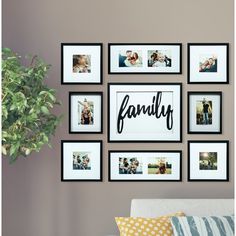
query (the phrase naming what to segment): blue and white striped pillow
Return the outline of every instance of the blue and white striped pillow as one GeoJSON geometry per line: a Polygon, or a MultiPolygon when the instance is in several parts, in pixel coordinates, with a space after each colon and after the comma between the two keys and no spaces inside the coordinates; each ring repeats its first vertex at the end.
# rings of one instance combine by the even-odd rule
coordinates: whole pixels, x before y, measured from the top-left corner
{"type": "Polygon", "coordinates": [[[234,216],[208,216],[204,217],[192,216],[187,216],[185,217],[171,217],[171,223],[173,228],[174,236],[233,236],[234,234],[234,216]]]}

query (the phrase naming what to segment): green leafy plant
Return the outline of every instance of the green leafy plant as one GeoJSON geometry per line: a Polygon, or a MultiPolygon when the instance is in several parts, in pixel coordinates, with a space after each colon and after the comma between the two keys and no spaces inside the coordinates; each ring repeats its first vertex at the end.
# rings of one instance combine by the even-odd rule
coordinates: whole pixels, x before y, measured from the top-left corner
{"type": "Polygon", "coordinates": [[[44,83],[44,79],[47,77],[47,73],[50,66],[36,56],[32,57],[26,57],[26,61],[29,62],[29,66],[23,66],[23,64],[20,56],[8,48],[4,48],[2,51],[2,153],[9,158],[10,163],[14,162],[17,158],[21,156],[25,157],[34,151],[39,152],[43,145],[48,144],[50,147],[49,140],[51,135],[54,135],[55,130],[61,119],[61,116],[58,117],[50,112],[53,107],[60,104],[57,100],[55,94],[55,90],[50,88],[44,83]]]}

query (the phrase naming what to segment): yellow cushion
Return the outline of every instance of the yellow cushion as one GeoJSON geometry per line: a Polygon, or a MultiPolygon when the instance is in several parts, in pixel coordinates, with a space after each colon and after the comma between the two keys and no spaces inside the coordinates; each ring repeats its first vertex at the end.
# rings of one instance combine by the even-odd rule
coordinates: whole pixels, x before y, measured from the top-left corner
{"type": "Polygon", "coordinates": [[[159,217],[157,218],[153,218],[131,217],[115,217],[116,222],[120,232],[120,236],[172,236],[173,232],[170,220],[171,215],[172,216],[184,216],[186,215],[182,212],[177,212],[177,213],[159,217]]]}

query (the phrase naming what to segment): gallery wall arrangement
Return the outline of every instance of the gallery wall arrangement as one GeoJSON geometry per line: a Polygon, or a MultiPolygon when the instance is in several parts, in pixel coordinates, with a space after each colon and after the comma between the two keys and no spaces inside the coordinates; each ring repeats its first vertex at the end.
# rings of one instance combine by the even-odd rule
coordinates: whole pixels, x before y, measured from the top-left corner
{"type": "MultiPolygon", "coordinates": [[[[161,142],[170,143],[168,150],[111,150],[103,157],[102,140],[83,140],[81,135],[79,140],[61,140],[61,181],[102,181],[103,172],[102,163],[106,162],[108,166],[108,180],[112,182],[123,181],[182,181],[182,150],[171,150],[171,143],[182,143],[182,119],[182,108],[183,104],[182,83],[172,82],[159,82],[157,77],[156,83],[143,82],[139,84],[135,81],[127,83],[123,81],[118,83],[108,82],[106,94],[107,100],[107,135],[109,143],[134,143],[161,142]]],[[[202,134],[221,135],[224,128],[224,117],[222,113],[222,103],[224,96],[222,91],[216,90],[198,91],[194,91],[194,84],[229,84],[229,43],[189,43],[184,46],[180,43],[162,44],[109,43],[108,48],[108,74],[112,75],[127,74],[146,74],[158,74],[163,77],[167,74],[175,75],[182,74],[182,46],[187,48],[188,70],[187,80],[188,84],[193,84],[191,91],[187,91],[187,120],[187,133],[197,135],[202,134]]],[[[102,69],[103,57],[103,43],[61,43],[61,85],[87,84],[88,92],[69,91],[69,120],[68,131],[69,135],[80,134],[103,134],[103,93],[98,91],[89,91],[89,85],[94,84],[98,86],[103,83],[103,73],[102,69]]],[[[229,181],[229,140],[205,140],[203,135],[201,141],[193,140],[187,140],[188,150],[187,157],[188,167],[188,181],[229,181]]]]}

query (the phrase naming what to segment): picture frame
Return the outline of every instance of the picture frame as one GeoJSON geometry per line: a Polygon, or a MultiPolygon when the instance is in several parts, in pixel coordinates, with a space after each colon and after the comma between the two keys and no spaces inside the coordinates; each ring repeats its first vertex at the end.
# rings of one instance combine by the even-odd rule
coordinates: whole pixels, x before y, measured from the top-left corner
{"type": "Polygon", "coordinates": [[[118,83],[108,83],[108,142],[182,142],[182,83],[128,83],[124,84],[118,83]]]}
{"type": "Polygon", "coordinates": [[[103,68],[103,44],[101,43],[61,43],[61,85],[84,84],[102,84],[103,68]]]}
{"type": "Polygon", "coordinates": [[[188,83],[191,84],[229,84],[229,43],[188,43],[188,83]]]}
{"type": "Polygon", "coordinates": [[[205,140],[203,141],[188,141],[188,181],[229,181],[229,140],[205,140]]]}
{"type": "Polygon", "coordinates": [[[101,92],[71,92],[70,90],[69,95],[69,132],[70,134],[77,133],[91,133],[89,134],[103,133],[103,93],[101,92]]]}
{"type": "Polygon", "coordinates": [[[134,182],[140,181],[141,182],[161,182],[159,181],[168,182],[177,182],[182,181],[182,151],[171,150],[159,150],[155,151],[151,150],[146,151],[118,150],[108,150],[108,168],[109,172],[108,174],[110,182],[121,182],[125,181],[134,182]]]}
{"type": "Polygon", "coordinates": [[[71,140],[61,140],[61,181],[65,182],[76,181],[85,181],[83,182],[92,181],[102,181],[102,141],[100,140],[71,140]]]}
{"type": "Polygon", "coordinates": [[[182,74],[182,44],[180,43],[123,43],[108,43],[108,62],[109,60],[108,69],[108,74],[182,74]]]}
{"type": "Polygon", "coordinates": [[[218,91],[202,92],[204,91],[189,91],[188,94],[188,134],[222,134],[222,92],[218,91]]]}

